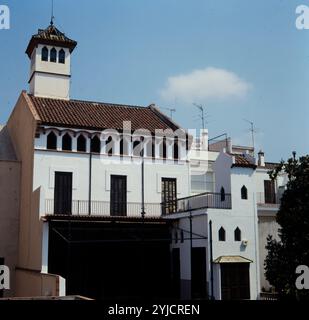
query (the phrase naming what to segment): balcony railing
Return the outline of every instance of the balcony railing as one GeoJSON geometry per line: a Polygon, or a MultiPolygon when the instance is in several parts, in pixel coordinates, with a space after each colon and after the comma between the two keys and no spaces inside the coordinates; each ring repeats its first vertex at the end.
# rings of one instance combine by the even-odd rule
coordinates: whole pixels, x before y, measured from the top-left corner
{"type": "Polygon", "coordinates": [[[257,204],[260,206],[276,207],[280,205],[280,201],[281,197],[282,196],[277,193],[269,193],[259,192],[261,193],[257,193],[257,204]]]}
{"type": "Polygon", "coordinates": [[[232,207],[231,198],[231,194],[211,193],[208,192],[188,197],[162,203],[162,215],[166,215],[176,213],[198,210],[209,208],[220,209],[231,209],[232,207]]]}
{"type": "MultiPolygon", "coordinates": [[[[107,216],[125,216],[140,217],[141,215],[142,207],[141,203],[130,202],[122,203],[118,202],[111,205],[111,203],[106,201],[91,201],[89,207],[89,201],[81,200],[73,200],[71,204],[62,207],[66,209],[55,209],[54,199],[47,199],[45,209],[46,214],[59,214],[76,215],[107,216]]],[[[146,216],[160,216],[161,212],[161,207],[160,203],[145,203],[145,212],[146,216]]]]}

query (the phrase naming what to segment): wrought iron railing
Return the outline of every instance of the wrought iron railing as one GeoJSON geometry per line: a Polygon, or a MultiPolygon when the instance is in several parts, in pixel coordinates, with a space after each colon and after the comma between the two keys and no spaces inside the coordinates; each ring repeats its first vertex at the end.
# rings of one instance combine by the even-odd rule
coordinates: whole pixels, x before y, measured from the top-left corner
{"type": "MultiPolygon", "coordinates": [[[[61,205],[55,206],[54,199],[46,199],[45,210],[46,214],[56,214],[79,215],[104,216],[133,216],[137,217],[141,216],[142,207],[141,203],[130,202],[122,203],[118,202],[113,204],[113,203],[106,201],[90,201],[90,205],[88,200],[73,200],[70,205],[66,205],[65,211],[61,209],[61,205]]],[[[160,203],[145,203],[145,210],[146,216],[160,216],[161,211],[161,207],[160,203]]]]}
{"type": "Polygon", "coordinates": [[[162,215],[191,211],[209,208],[220,209],[232,209],[231,194],[212,193],[206,192],[208,193],[204,193],[188,197],[161,203],[162,209],[162,215]]]}

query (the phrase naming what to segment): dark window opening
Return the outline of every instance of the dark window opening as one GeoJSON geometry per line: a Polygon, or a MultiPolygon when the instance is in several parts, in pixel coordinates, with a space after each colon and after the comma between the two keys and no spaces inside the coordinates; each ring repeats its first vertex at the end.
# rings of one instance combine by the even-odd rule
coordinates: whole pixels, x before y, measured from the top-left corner
{"type": "Polygon", "coordinates": [[[225,201],[225,189],[222,187],[220,191],[221,201],[225,201]]]}
{"type": "Polygon", "coordinates": [[[172,213],[177,211],[177,179],[173,178],[162,178],[162,208],[163,214],[165,214],[172,213]]]}
{"type": "Polygon", "coordinates": [[[48,61],[48,51],[47,47],[43,47],[42,49],[41,56],[41,60],[44,61],[48,61]]]}
{"type": "Polygon", "coordinates": [[[114,151],[114,142],[112,136],[109,136],[107,140],[106,141],[106,153],[109,155],[107,156],[112,156],[114,151]]]}
{"type": "Polygon", "coordinates": [[[63,136],[62,141],[62,150],[67,151],[72,151],[72,140],[71,136],[67,133],[63,136]]]}
{"type": "Polygon", "coordinates": [[[50,62],[55,62],[53,63],[57,62],[57,52],[55,48],[52,48],[50,54],[50,62]]]}
{"type": "Polygon", "coordinates": [[[197,299],[206,298],[207,294],[207,287],[206,264],[206,248],[204,247],[194,247],[193,249],[192,247],[191,270],[191,280],[192,278],[191,287],[191,298],[193,299],[197,299]]]}
{"type": "Polygon", "coordinates": [[[175,138],[174,145],[174,149],[173,151],[174,155],[173,153],[174,160],[177,160],[175,161],[179,160],[179,143],[178,138],[175,138]]]}
{"type": "Polygon", "coordinates": [[[141,141],[134,141],[133,144],[133,155],[139,157],[141,157],[143,152],[142,148],[143,146],[141,141]]]}
{"type": "Polygon", "coordinates": [[[241,230],[237,227],[234,232],[234,240],[237,241],[241,241],[241,230]]]}
{"type": "Polygon", "coordinates": [[[54,132],[50,132],[47,137],[47,149],[54,150],[58,149],[57,148],[57,137],[55,133],[54,132]]]}
{"type": "Polygon", "coordinates": [[[181,243],[185,242],[184,241],[184,232],[185,231],[181,230],[181,243]]]}
{"type": "Polygon", "coordinates": [[[224,228],[222,226],[219,230],[218,235],[219,241],[226,241],[226,233],[224,228]]]}
{"type": "Polygon", "coordinates": [[[274,181],[272,180],[264,180],[264,187],[265,203],[268,204],[275,204],[276,202],[275,185],[274,181]]]}
{"type": "Polygon", "coordinates": [[[101,143],[99,138],[97,137],[99,136],[94,136],[91,140],[91,152],[94,153],[100,153],[101,143]]]}
{"type": "Polygon", "coordinates": [[[65,52],[62,48],[59,52],[59,63],[65,64],[65,52]]]}
{"type": "Polygon", "coordinates": [[[124,140],[125,139],[121,138],[120,143],[120,156],[123,156],[124,154],[124,140]]]}
{"type": "Polygon", "coordinates": [[[86,139],[82,133],[81,136],[80,134],[77,140],[77,151],[82,152],[86,152],[86,139]]]}
{"type": "Polygon", "coordinates": [[[247,200],[248,198],[248,194],[246,186],[243,186],[241,189],[241,199],[247,200]]]}
{"type": "Polygon", "coordinates": [[[164,136],[163,141],[163,148],[162,155],[163,159],[166,159],[167,157],[167,148],[166,139],[164,136]]]}
{"type": "Polygon", "coordinates": [[[176,229],[175,234],[175,243],[178,243],[178,232],[176,229]]]}

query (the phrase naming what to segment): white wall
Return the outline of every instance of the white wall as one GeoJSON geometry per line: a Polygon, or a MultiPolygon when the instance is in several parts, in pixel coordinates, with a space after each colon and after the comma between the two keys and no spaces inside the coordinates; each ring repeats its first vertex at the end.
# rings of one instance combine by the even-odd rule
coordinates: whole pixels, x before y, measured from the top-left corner
{"type": "MultiPolygon", "coordinates": [[[[70,52],[68,48],[55,47],[57,51],[57,62],[42,61],[41,56],[41,50],[46,45],[39,45],[34,50],[32,54],[30,69],[30,77],[32,77],[30,83],[30,93],[36,96],[44,97],[65,99],[69,99],[70,91],[70,76],[71,72],[70,69],[71,57],[70,52]],[[63,64],[58,62],[58,54],[62,48],[65,52],[65,63],[63,64]]],[[[50,55],[50,51],[53,47],[51,46],[46,46],[49,51],[49,57],[50,55]]]]}
{"type": "MultiPolygon", "coordinates": [[[[89,182],[89,154],[85,153],[36,150],[34,160],[34,189],[42,186],[45,192],[46,199],[54,199],[54,175],[56,171],[73,172],[73,192],[72,196],[73,200],[88,200],[89,182]]],[[[112,162],[108,156],[92,155],[92,201],[110,201],[110,175],[127,175],[127,202],[141,203],[141,167],[140,163],[134,164],[112,162]]],[[[145,203],[153,203],[158,205],[154,207],[150,206],[147,213],[160,216],[159,204],[161,203],[161,177],[177,178],[177,196],[180,198],[189,195],[189,173],[188,164],[185,162],[181,164],[174,164],[174,162],[153,164],[149,161],[145,160],[145,203]]],[[[140,211],[135,214],[140,214],[140,211]]]]}
{"type": "Polygon", "coordinates": [[[230,156],[223,152],[221,152],[217,158],[213,166],[215,174],[215,189],[217,193],[220,193],[221,187],[223,187],[225,191],[225,193],[231,193],[231,186],[230,169],[232,165],[232,159],[230,156]]]}
{"type": "Polygon", "coordinates": [[[35,73],[30,84],[30,93],[36,96],[41,97],[51,98],[66,99],[70,99],[70,78],[66,76],[42,73],[35,73]]]}
{"type": "MultiPolygon", "coordinates": [[[[232,210],[214,209],[207,209],[208,219],[212,221],[213,241],[213,256],[214,260],[221,256],[226,256],[235,255],[244,257],[253,261],[250,265],[250,296],[253,300],[257,298],[260,291],[259,284],[259,264],[258,245],[257,222],[257,217],[255,193],[255,179],[254,181],[255,170],[250,168],[236,167],[232,167],[232,157],[222,152],[218,157],[214,166],[217,192],[219,193],[222,185],[225,189],[226,193],[231,193],[232,205],[232,210]],[[234,230],[238,227],[241,231],[241,239],[248,241],[247,246],[242,245],[242,242],[234,241],[234,230]],[[226,241],[219,241],[218,236],[218,232],[221,227],[225,228],[226,236],[226,241]],[[241,199],[241,189],[244,184],[248,191],[248,199],[241,199]]],[[[214,292],[217,299],[221,299],[220,288],[220,267],[215,265],[214,272],[214,292]]]]}
{"type": "MultiPolygon", "coordinates": [[[[180,267],[181,287],[182,299],[191,299],[191,257],[190,226],[190,222],[189,215],[188,213],[182,214],[179,220],[175,221],[173,230],[172,231],[173,240],[170,248],[180,248],[180,267]],[[181,230],[183,230],[184,237],[184,241],[181,243],[181,230]],[[176,244],[175,240],[175,232],[178,231],[178,240],[176,244]]],[[[208,235],[208,224],[207,215],[205,211],[202,210],[198,211],[192,212],[192,230],[193,234],[192,247],[204,247],[206,251],[206,268],[207,282],[209,285],[210,279],[209,266],[208,235]]]]}

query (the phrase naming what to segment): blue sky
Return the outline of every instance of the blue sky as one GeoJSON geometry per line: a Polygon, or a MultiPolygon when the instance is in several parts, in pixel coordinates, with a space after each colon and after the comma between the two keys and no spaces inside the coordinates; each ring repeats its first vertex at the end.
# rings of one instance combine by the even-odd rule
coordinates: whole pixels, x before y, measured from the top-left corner
{"type": "MultiPolygon", "coordinates": [[[[309,4],[309,0],[224,0],[91,0],[87,1],[67,0],[55,0],[55,25],[79,43],[72,58],[72,77],[71,98],[142,105],[153,103],[161,107],[177,108],[173,119],[186,128],[201,128],[197,110],[192,103],[198,103],[206,106],[210,138],[226,132],[239,144],[250,144],[249,124],[242,119],[249,119],[255,122],[257,147],[265,150],[267,161],[278,161],[282,158],[287,159],[295,149],[299,155],[308,154],[309,144],[309,30],[297,30],[295,26],[295,8],[301,4],[309,4]]],[[[4,1],[0,0],[0,4],[9,5],[11,12],[11,30],[0,30],[0,62],[0,123],[6,122],[21,90],[28,89],[29,61],[24,53],[31,35],[49,25],[51,0],[4,1]]]]}

